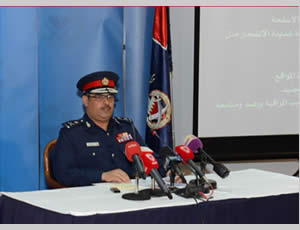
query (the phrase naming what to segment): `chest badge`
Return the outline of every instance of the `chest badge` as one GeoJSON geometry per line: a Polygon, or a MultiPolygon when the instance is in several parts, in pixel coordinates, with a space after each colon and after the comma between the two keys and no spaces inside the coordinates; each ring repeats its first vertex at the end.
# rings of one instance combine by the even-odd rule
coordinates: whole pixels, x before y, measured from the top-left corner
{"type": "Polygon", "coordinates": [[[88,147],[99,147],[100,146],[99,142],[87,142],[86,145],[88,147]]]}
{"type": "Polygon", "coordinates": [[[127,133],[128,132],[122,132],[124,133],[119,133],[116,138],[119,143],[123,143],[127,141],[133,140],[132,135],[127,133]]]}

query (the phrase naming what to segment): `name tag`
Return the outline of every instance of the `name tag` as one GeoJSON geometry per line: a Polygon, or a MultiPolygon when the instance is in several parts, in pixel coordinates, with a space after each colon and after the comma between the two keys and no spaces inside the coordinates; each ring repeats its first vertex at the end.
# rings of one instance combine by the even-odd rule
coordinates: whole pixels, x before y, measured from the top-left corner
{"type": "Polygon", "coordinates": [[[100,146],[99,142],[87,142],[86,145],[88,147],[99,147],[100,146]]]}

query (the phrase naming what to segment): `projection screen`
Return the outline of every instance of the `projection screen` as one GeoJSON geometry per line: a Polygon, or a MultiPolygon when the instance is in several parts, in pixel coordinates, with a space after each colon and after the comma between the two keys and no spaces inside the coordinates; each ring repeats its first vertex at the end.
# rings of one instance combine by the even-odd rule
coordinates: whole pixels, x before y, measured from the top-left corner
{"type": "Polygon", "coordinates": [[[224,137],[299,134],[299,9],[295,7],[200,7],[199,75],[198,137],[224,137]]]}

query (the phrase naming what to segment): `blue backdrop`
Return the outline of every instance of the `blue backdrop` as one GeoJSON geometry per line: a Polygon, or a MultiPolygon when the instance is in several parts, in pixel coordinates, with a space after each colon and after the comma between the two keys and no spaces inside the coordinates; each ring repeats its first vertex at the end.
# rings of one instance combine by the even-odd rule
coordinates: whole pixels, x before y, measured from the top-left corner
{"type": "Polygon", "coordinates": [[[84,112],[81,100],[77,93],[76,84],[80,77],[88,73],[100,70],[109,70],[114,71],[120,75],[119,90],[119,98],[114,115],[127,116],[133,119],[140,133],[144,135],[145,125],[149,74],[150,70],[151,43],[154,8],[148,7],[23,7],[0,7],[0,172],[0,191],[24,191],[42,189],[46,188],[43,170],[43,149],[48,142],[57,137],[62,123],[68,120],[79,119],[84,112]],[[126,37],[126,56],[123,57],[123,38],[124,32],[126,37]],[[123,62],[126,70],[123,77],[123,62]]]}
{"type": "Polygon", "coordinates": [[[126,68],[126,80],[125,85],[127,90],[125,94],[126,116],[134,120],[135,124],[141,135],[143,138],[145,134],[148,99],[148,95],[150,74],[152,45],[152,37],[154,13],[155,8],[151,7],[128,7],[125,12],[126,16],[126,68]]]}
{"type": "Polygon", "coordinates": [[[37,36],[38,32],[37,19],[37,10],[34,8],[0,8],[0,109],[0,186],[0,190],[10,191],[23,190],[38,189],[39,165],[39,144],[38,97],[38,45],[37,36]]]}

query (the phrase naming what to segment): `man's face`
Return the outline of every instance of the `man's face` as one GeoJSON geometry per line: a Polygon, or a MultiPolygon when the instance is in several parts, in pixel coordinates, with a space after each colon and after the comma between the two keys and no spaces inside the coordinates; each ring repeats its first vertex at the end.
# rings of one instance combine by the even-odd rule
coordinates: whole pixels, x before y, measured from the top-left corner
{"type": "Polygon", "coordinates": [[[83,103],[86,109],[87,114],[88,114],[91,119],[97,122],[107,122],[112,116],[114,109],[114,105],[115,99],[114,95],[105,93],[106,94],[89,94],[85,95],[82,97],[83,103]]]}

